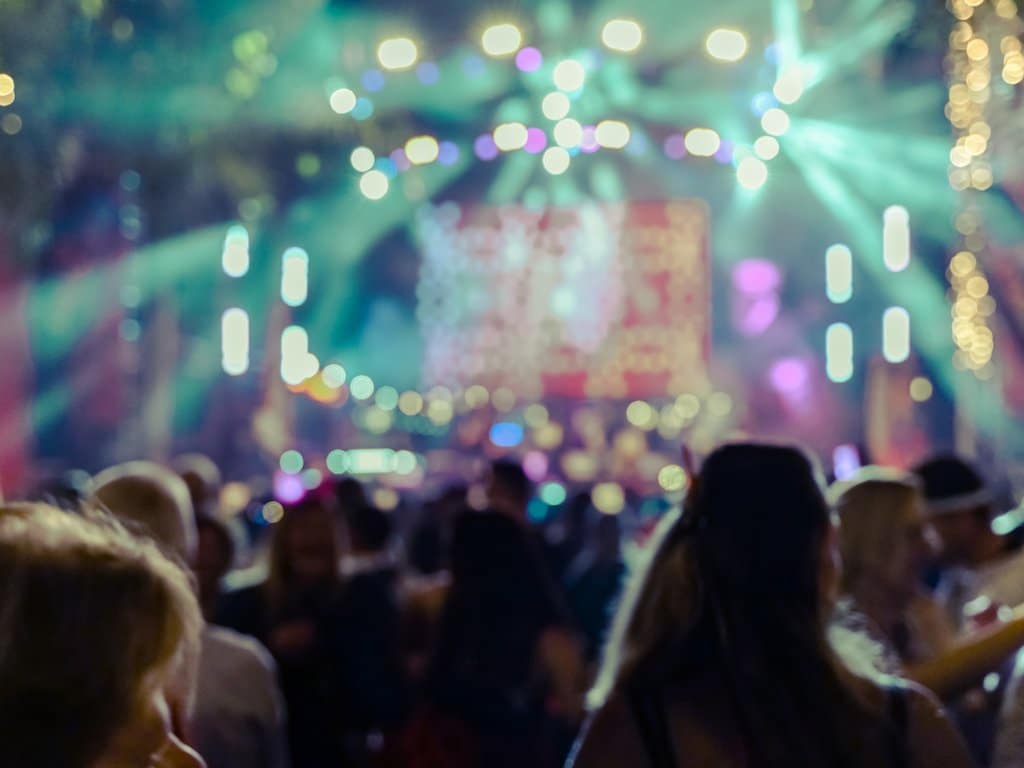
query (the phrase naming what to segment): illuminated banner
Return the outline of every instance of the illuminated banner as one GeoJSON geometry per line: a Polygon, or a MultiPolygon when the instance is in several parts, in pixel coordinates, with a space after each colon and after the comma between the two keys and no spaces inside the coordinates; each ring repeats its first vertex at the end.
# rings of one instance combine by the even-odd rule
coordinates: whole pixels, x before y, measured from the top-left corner
{"type": "Polygon", "coordinates": [[[594,204],[537,211],[518,206],[461,208],[452,203],[424,209],[418,222],[423,258],[418,290],[418,317],[424,340],[424,381],[425,385],[507,387],[523,397],[657,397],[689,391],[706,379],[710,345],[710,277],[707,208],[697,200],[660,203],[594,204]]]}

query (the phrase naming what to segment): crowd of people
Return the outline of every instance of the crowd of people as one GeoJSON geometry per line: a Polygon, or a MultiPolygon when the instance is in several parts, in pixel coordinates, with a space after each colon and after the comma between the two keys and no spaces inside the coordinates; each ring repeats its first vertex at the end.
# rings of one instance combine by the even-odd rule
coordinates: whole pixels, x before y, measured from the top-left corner
{"type": "Polygon", "coordinates": [[[333,478],[284,506],[266,541],[249,543],[259,553],[240,569],[241,527],[222,510],[219,473],[210,460],[190,455],[167,466],[140,460],[108,469],[85,482],[44,485],[26,501],[0,505],[0,744],[4,765],[73,768],[414,768],[770,766],[939,767],[1024,765],[1024,583],[1024,553],[979,471],[958,457],[937,457],[908,472],[871,467],[828,487],[814,459],[791,445],[736,443],[719,447],[693,472],[682,505],[653,516],[599,514],[583,488],[542,524],[527,514],[534,489],[518,462],[497,461],[487,477],[486,505],[471,505],[461,486],[423,503],[400,527],[353,478],[333,478]]]}

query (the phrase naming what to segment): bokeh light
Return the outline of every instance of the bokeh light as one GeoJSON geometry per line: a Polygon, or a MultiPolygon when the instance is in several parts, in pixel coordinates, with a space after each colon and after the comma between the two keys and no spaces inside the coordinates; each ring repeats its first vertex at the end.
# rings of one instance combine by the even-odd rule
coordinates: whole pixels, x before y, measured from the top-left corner
{"type": "Polygon", "coordinates": [[[662,468],[658,474],[658,485],[665,491],[669,493],[676,493],[682,491],[686,488],[688,480],[688,476],[685,470],[680,466],[673,463],[662,468]]]}
{"type": "Polygon", "coordinates": [[[883,215],[883,259],[886,266],[890,271],[897,272],[904,270],[909,266],[911,255],[911,238],[909,214],[906,208],[898,205],[887,207],[883,215]]]}
{"type": "Polygon", "coordinates": [[[826,250],[826,294],[831,302],[839,304],[849,301],[853,293],[852,281],[853,277],[852,254],[848,246],[841,244],[835,244],[826,250]]]}
{"type": "Polygon", "coordinates": [[[363,373],[354,377],[351,381],[349,388],[352,395],[356,400],[364,401],[373,396],[375,389],[374,381],[368,376],[363,373]]]}
{"type": "Polygon", "coordinates": [[[225,311],[222,316],[222,368],[229,376],[239,376],[247,372],[249,368],[250,342],[250,323],[248,313],[240,308],[232,308],[225,311]]]}
{"type": "Polygon", "coordinates": [[[630,19],[612,19],[605,24],[602,30],[601,38],[604,45],[611,50],[626,53],[632,53],[639,49],[643,42],[643,29],[639,23],[630,19]]]}
{"type": "Polygon", "coordinates": [[[524,47],[516,54],[515,61],[516,67],[523,72],[533,72],[538,70],[543,64],[543,56],[537,48],[531,47],[524,47]]]}
{"type": "Polygon", "coordinates": [[[773,93],[778,102],[785,105],[793,104],[800,98],[804,90],[804,84],[801,72],[795,67],[784,72],[776,82],[773,88],[773,93]]]}
{"type": "Polygon", "coordinates": [[[625,494],[621,485],[614,482],[605,482],[595,485],[592,491],[592,503],[597,510],[606,515],[615,515],[621,513],[625,506],[625,494]]]}
{"type": "Polygon", "coordinates": [[[426,135],[412,137],[406,142],[404,150],[407,157],[410,162],[415,165],[423,165],[431,163],[437,160],[439,156],[440,148],[437,139],[432,136],[426,135]]]}
{"type": "Polygon", "coordinates": [[[515,25],[510,23],[503,23],[490,26],[483,33],[481,39],[481,45],[485,53],[490,56],[497,57],[509,56],[517,52],[522,45],[523,37],[521,30],[515,25]]]}
{"type": "Polygon", "coordinates": [[[916,402],[925,402],[931,399],[934,390],[931,382],[925,377],[918,376],[912,379],[909,386],[909,393],[912,399],[916,402]]]}
{"type": "Polygon", "coordinates": [[[406,37],[397,37],[382,41],[378,47],[377,52],[378,61],[385,70],[396,71],[408,69],[415,65],[419,55],[417,46],[412,40],[406,37]]]}
{"type": "Polygon", "coordinates": [[[762,136],[755,140],[753,147],[755,154],[761,159],[766,161],[774,159],[779,154],[780,148],[779,143],[776,138],[769,136],[762,136]]]}
{"type": "Polygon", "coordinates": [[[241,224],[230,227],[225,237],[222,255],[222,270],[230,277],[239,278],[248,273],[250,267],[249,238],[248,232],[241,224]]]}
{"type": "Polygon", "coordinates": [[[569,113],[571,106],[570,98],[560,91],[556,91],[547,94],[542,101],[541,109],[545,117],[553,121],[557,121],[566,117],[569,113]]]}
{"type": "Polygon", "coordinates": [[[721,140],[717,132],[713,130],[704,128],[694,128],[687,133],[685,137],[685,149],[692,155],[700,157],[709,157],[714,155],[718,150],[721,145],[721,140]]]}
{"type": "Polygon", "coordinates": [[[851,327],[844,323],[832,323],[826,331],[826,372],[829,379],[834,382],[841,383],[848,381],[852,378],[854,370],[854,359],[853,335],[851,327]]]}
{"type": "Polygon", "coordinates": [[[563,147],[551,147],[544,151],[542,161],[542,165],[547,172],[552,175],[560,175],[564,173],[569,169],[570,163],[570,155],[563,147]]]}
{"type": "Polygon", "coordinates": [[[325,385],[331,389],[338,389],[345,384],[347,377],[347,372],[343,366],[337,363],[332,363],[325,366],[321,373],[321,377],[325,385]]]}
{"type": "Polygon", "coordinates": [[[631,134],[629,126],[624,122],[613,120],[600,121],[596,127],[594,133],[594,137],[597,143],[601,146],[608,149],[622,149],[626,147],[630,140],[631,134]]]}
{"type": "Polygon", "coordinates": [[[304,459],[301,453],[295,449],[290,449],[283,452],[279,458],[279,465],[282,471],[291,474],[297,474],[302,471],[304,464],[304,459]]]}
{"type": "Polygon", "coordinates": [[[422,411],[424,403],[422,396],[417,392],[409,390],[402,393],[400,397],[398,406],[400,411],[407,416],[413,416],[418,415],[422,411]]]}
{"type": "Polygon", "coordinates": [[[350,161],[352,166],[357,172],[364,173],[372,169],[376,160],[375,154],[369,147],[361,146],[354,149],[350,156],[350,161]]]}
{"type": "Polygon", "coordinates": [[[579,122],[571,118],[565,118],[554,125],[553,133],[554,139],[559,146],[567,149],[578,147],[583,139],[583,127],[579,122]]]}
{"type": "Polygon", "coordinates": [[[780,136],[784,134],[789,130],[790,124],[790,120],[788,115],[784,110],[774,107],[769,109],[762,115],[761,122],[762,127],[765,132],[773,136],[780,136]]]}
{"type": "Polygon", "coordinates": [[[290,247],[282,254],[281,297],[283,302],[290,307],[297,307],[303,304],[308,296],[308,281],[309,257],[304,249],[296,247],[290,247]]]}
{"type": "Polygon", "coordinates": [[[719,28],[712,31],[706,39],[705,44],[706,51],[712,58],[726,62],[735,62],[741,59],[746,54],[748,47],[746,36],[738,30],[727,28],[719,28]]]}
{"type": "Polygon", "coordinates": [[[763,161],[756,157],[746,157],[737,165],[737,178],[740,185],[747,189],[753,190],[759,188],[764,185],[767,179],[768,175],[767,167],[763,161]]]}
{"type": "Polygon", "coordinates": [[[542,501],[549,506],[558,506],[562,504],[566,501],[567,495],[566,489],[562,484],[555,482],[552,482],[543,484],[539,491],[539,496],[542,501]]]}
{"type": "Polygon", "coordinates": [[[390,183],[386,174],[377,169],[366,172],[360,179],[360,189],[362,193],[367,199],[376,201],[381,199],[386,196],[389,190],[390,183]]]}
{"type": "Polygon", "coordinates": [[[499,150],[507,152],[523,149],[527,143],[528,137],[528,129],[524,124],[517,122],[510,122],[501,124],[495,128],[493,136],[495,144],[499,150]]]}
{"type": "Polygon", "coordinates": [[[889,307],[883,314],[883,356],[889,363],[899,363],[904,361],[909,357],[911,345],[910,334],[910,317],[908,311],[902,307],[889,307]]]}
{"type": "Polygon", "coordinates": [[[586,78],[586,72],[584,66],[578,61],[574,59],[567,59],[558,63],[553,72],[553,81],[555,86],[562,91],[569,92],[574,92],[581,89],[584,86],[586,78]]]}
{"type": "Polygon", "coordinates": [[[331,109],[338,114],[346,115],[352,112],[355,108],[357,104],[357,96],[350,88],[339,88],[331,93],[329,101],[331,109]]]}

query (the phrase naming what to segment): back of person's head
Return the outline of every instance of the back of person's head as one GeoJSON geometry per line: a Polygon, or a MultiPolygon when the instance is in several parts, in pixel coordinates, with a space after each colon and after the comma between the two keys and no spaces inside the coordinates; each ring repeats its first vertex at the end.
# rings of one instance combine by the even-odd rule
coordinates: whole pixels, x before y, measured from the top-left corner
{"type": "Polygon", "coordinates": [[[381,552],[387,549],[392,535],[392,526],[390,518],[380,509],[370,504],[363,504],[348,510],[345,515],[351,546],[355,552],[374,553],[381,552]]]}
{"type": "Polygon", "coordinates": [[[350,510],[365,506],[369,503],[364,485],[353,477],[342,477],[331,481],[330,490],[337,509],[343,516],[350,510]]]}
{"type": "Polygon", "coordinates": [[[890,590],[905,590],[912,587],[914,577],[911,547],[913,541],[908,535],[908,527],[921,524],[919,506],[921,500],[919,484],[913,475],[898,470],[875,467],[862,468],[851,480],[835,483],[830,491],[835,509],[840,518],[839,543],[842,562],[842,591],[854,595],[867,585],[890,590]]]}
{"type": "Polygon", "coordinates": [[[96,476],[93,491],[95,498],[132,531],[151,537],[164,549],[187,563],[191,562],[195,552],[196,536],[194,516],[187,486],[175,473],[155,463],[144,461],[133,461],[110,468],[96,476]]]}
{"type": "Polygon", "coordinates": [[[188,649],[196,647],[201,618],[186,575],[151,543],[133,538],[117,525],[73,516],[51,507],[25,504],[0,507],[0,706],[0,742],[4,765],[91,768],[122,730],[133,727],[150,698],[163,687],[188,649]]]}
{"type": "Polygon", "coordinates": [[[340,544],[335,513],[327,498],[313,492],[296,503],[285,505],[282,519],[275,524],[271,543],[269,570],[267,584],[273,602],[280,605],[292,590],[313,587],[336,587],[339,583],[340,544]]]}
{"type": "Polygon", "coordinates": [[[564,612],[541,560],[521,525],[497,513],[465,512],[456,519],[451,554],[452,587],[442,621],[435,669],[467,668],[475,664],[474,674],[481,679],[519,680],[527,673],[536,641],[543,630],[563,623],[564,612]]]}
{"type": "Polygon", "coordinates": [[[978,511],[987,515],[993,500],[993,496],[984,479],[979,472],[966,461],[954,455],[940,455],[927,460],[915,467],[913,472],[920,480],[929,515],[940,516],[961,512],[978,511]]]}
{"type": "Polygon", "coordinates": [[[491,466],[488,490],[489,503],[494,510],[518,520],[524,515],[526,507],[533,493],[532,483],[519,462],[504,459],[493,462],[491,466]]]}
{"type": "Polygon", "coordinates": [[[766,765],[858,765],[864,762],[851,756],[851,732],[864,710],[841,681],[839,665],[827,641],[827,624],[832,608],[828,600],[837,578],[831,517],[814,464],[802,451],[790,446],[742,443],[726,445],[712,452],[693,481],[681,514],[667,515],[650,541],[648,563],[637,571],[621,603],[590,700],[591,706],[601,706],[612,693],[635,687],[658,690],[668,682],[711,678],[729,702],[744,748],[766,765]]]}
{"type": "Polygon", "coordinates": [[[173,469],[187,486],[193,507],[196,513],[211,514],[215,513],[222,481],[221,473],[215,462],[206,455],[195,453],[179,455],[171,463],[173,469]]]}

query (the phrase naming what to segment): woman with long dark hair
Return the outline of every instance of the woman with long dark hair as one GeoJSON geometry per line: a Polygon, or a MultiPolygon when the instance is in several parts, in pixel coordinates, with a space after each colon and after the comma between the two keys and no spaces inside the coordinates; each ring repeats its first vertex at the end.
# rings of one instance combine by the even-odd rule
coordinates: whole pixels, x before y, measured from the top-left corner
{"type": "Polygon", "coordinates": [[[472,758],[465,762],[489,768],[528,766],[532,768],[560,764],[571,740],[571,732],[560,746],[559,730],[577,724],[582,702],[582,654],[575,638],[567,629],[569,623],[540,557],[522,526],[496,513],[465,513],[456,523],[451,557],[452,583],[441,620],[436,653],[429,673],[428,690],[431,702],[438,710],[462,723],[472,735],[472,758]]]}
{"type": "Polygon", "coordinates": [[[589,700],[595,713],[571,763],[576,768],[635,767],[641,754],[653,768],[677,766],[857,768],[967,766],[972,764],[959,737],[930,695],[917,687],[874,673],[863,642],[840,642],[828,631],[840,576],[834,522],[812,464],[800,450],[784,446],[737,444],[721,447],[709,456],[686,499],[683,511],[664,520],[650,546],[649,562],[637,572],[620,606],[599,676],[589,700]]]}

